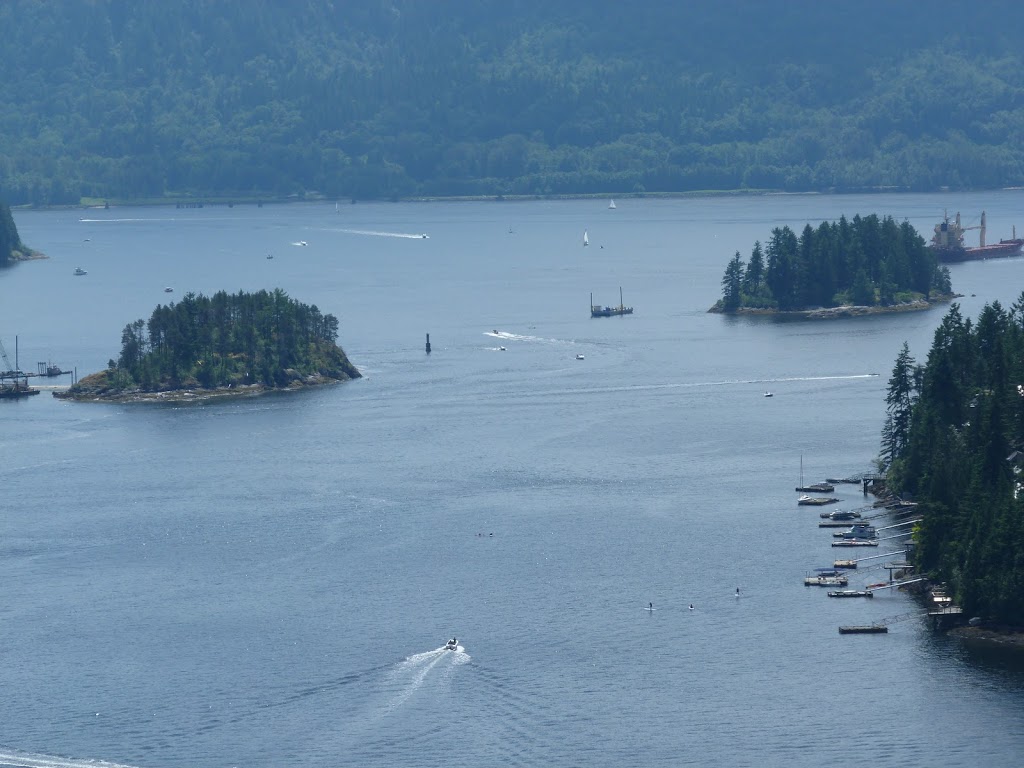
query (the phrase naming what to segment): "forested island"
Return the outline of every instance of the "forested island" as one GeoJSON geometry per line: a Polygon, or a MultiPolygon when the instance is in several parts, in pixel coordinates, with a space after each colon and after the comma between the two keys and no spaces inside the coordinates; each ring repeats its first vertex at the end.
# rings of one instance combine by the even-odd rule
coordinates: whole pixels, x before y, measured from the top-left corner
{"type": "Polygon", "coordinates": [[[14,261],[46,257],[42,254],[26,246],[21,240],[9,206],[4,202],[0,200],[0,268],[10,265],[14,261]]]}
{"type": "Polygon", "coordinates": [[[799,313],[812,317],[832,317],[848,314],[928,308],[932,301],[953,298],[948,267],[938,266],[934,253],[909,222],[896,223],[892,217],[867,216],[841,217],[838,222],[822,222],[816,229],[807,223],[798,237],[788,226],[773,229],[765,248],[757,241],[746,264],[738,251],[727,265],[722,281],[723,296],[709,311],[728,313],[799,313]]]}
{"type": "Polygon", "coordinates": [[[1018,31],[1024,27],[1024,3],[982,3],[966,8],[953,0],[865,0],[855,3],[791,3],[754,0],[554,3],[543,0],[455,0],[443,6],[417,0],[288,3],[275,0],[181,0],[171,3],[112,0],[5,0],[0,8],[0,196],[14,205],[69,205],[185,199],[397,199],[421,196],[640,194],[748,190],[810,191],[988,189],[1024,185],[1024,55],[1018,31]]]}
{"type": "Polygon", "coordinates": [[[936,331],[925,365],[918,365],[905,345],[898,356],[889,382],[881,458],[890,490],[916,501],[923,521],[915,532],[915,566],[923,573],[948,585],[967,616],[978,616],[990,622],[1024,627],[1024,376],[1024,292],[1008,312],[997,301],[985,306],[975,323],[963,318],[955,303],[936,331]]]}
{"type": "Polygon", "coordinates": [[[180,399],[215,395],[251,393],[344,381],[362,376],[336,343],[339,326],[337,318],[289,298],[283,290],[231,294],[221,291],[210,297],[188,293],[180,302],[157,306],[148,321],[140,319],[124,327],[119,358],[110,360],[107,369],[82,378],[66,392],[54,393],[56,397],[78,400],[121,400],[180,399]]]}

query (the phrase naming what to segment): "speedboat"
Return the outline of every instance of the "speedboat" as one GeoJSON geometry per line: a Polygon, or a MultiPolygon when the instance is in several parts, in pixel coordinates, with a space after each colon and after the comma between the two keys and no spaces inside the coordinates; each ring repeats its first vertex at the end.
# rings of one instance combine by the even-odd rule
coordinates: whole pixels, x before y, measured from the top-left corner
{"type": "Polygon", "coordinates": [[[307,242],[303,240],[301,241],[299,241],[299,245],[302,246],[307,246],[307,242]]]}
{"type": "Polygon", "coordinates": [[[578,353],[575,357],[576,360],[584,360],[585,358],[583,354],[581,352],[579,355],[578,353]]]}
{"type": "Polygon", "coordinates": [[[453,638],[447,642],[442,650],[447,650],[454,651],[458,649],[457,638],[453,638]]]}
{"type": "Polygon", "coordinates": [[[169,286],[168,286],[164,288],[164,292],[166,293],[170,293],[173,292],[173,288],[169,286]]]}
{"type": "Polygon", "coordinates": [[[764,396],[765,398],[769,398],[773,397],[773,393],[769,391],[765,391],[764,396]]]}
{"type": "Polygon", "coordinates": [[[500,351],[506,351],[506,347],[504,346],[499,346],[498,349],[500,351]]]}
{"type": "Polygon", "coordinates": [[[75,269],[74,274],[74,275],[79,276],[86,275],[87,271],[79,267],[75,269]]]}

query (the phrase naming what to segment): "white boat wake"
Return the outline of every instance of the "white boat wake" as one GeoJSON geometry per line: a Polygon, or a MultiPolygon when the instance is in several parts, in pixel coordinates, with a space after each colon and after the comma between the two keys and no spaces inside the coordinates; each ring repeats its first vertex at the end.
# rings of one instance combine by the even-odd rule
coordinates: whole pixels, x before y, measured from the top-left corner
{"type": "Polygon", "coordinates": [[[17,768],[135,768],[132,766],[99,760],[65,758],[65,757],[26,753],[0,748],[0,766],[11,766],[17,768]]]}
{"type": "Polygon", "coordinates": [[[492,338],[524,342],[565,345],[575,345],[576,341],[540,337],[536,336],[519,334],[497,330],[488,331],[483,334],[492,338]]]}
{"type": "Polygon", "coordinates": [[[469,662],[471,658],[460,644],[455,651],[447,650],[443,647],[430,651],[413,655],[400,662],[387,676],[388,687],[392,689],[391,695],[383,708],[389,713],[398,708],[435,676],[439,676],[442,682],[446,682],[454,668],[469,662]]]}
{"type": "Polygon", "coordinates": [[[334,230],[343,233],[369,236],[414,239],[429,239],[429,235],[422,233],[411,234],[407,233],[391,232],[351,229],[343,228],[334,230]]]}

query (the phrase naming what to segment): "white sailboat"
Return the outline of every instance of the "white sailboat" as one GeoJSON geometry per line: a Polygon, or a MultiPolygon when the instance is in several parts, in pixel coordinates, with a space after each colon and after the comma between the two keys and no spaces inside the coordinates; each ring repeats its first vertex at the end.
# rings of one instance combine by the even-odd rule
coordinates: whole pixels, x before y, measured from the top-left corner
{"type": "Polygon", "coordinates": [[[587,231],[585,231],[583,237],[583,246],[586,246],[585,247],[589,245],[589,240],[587,231]]]}
{"type": "Polygon", "coordinates": [[[616,207],[615,201],[612,199],[609,204],[608,208],[611,209],[615,209],[616,207]]]}

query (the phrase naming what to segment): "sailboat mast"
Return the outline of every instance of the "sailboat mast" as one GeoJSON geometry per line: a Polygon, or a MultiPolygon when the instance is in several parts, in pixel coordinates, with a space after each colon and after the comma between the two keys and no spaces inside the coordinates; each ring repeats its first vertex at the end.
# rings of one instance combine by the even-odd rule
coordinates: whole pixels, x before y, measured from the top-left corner
{"type": "Polygon", "coordinates": [[[620,313],[624,308],[622,292],[622,289],[620,285],[620,313]]]}

